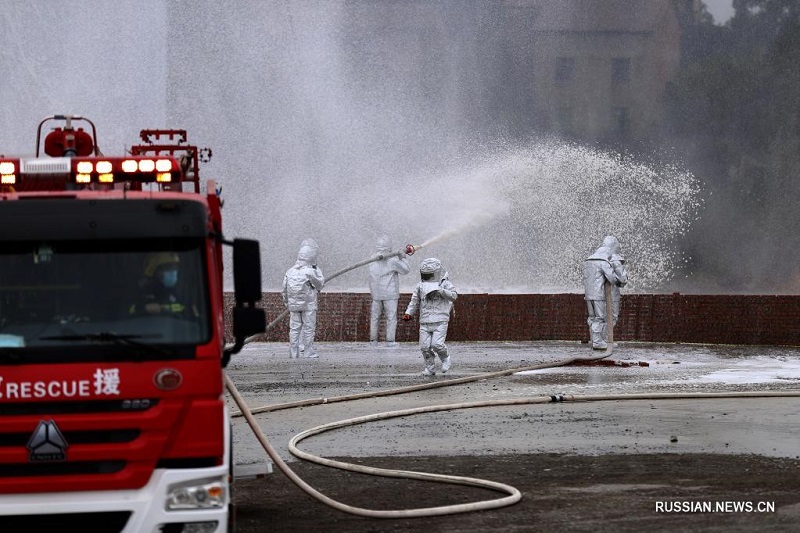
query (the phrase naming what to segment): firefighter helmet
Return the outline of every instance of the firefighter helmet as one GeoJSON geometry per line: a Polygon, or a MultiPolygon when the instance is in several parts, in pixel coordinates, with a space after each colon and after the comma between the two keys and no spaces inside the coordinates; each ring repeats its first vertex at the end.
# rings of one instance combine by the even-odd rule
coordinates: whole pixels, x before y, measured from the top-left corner
{"type": "Polygon", "coordinates": [[[145,268],[145,275],[149,277],[153,276],[158,268],[165,265],[173,265],[177,266],[179,263],[179,258],[177,254],[173,252],[158,252],[150,255],[146,261],[145,268]]]}
{"type": "Polygon", "coordinates": [[[427,258],[420,263],[420,272],[423,274],[436,274],[441,270],[442,266],[441,262],[436,258],[427,258]]]}

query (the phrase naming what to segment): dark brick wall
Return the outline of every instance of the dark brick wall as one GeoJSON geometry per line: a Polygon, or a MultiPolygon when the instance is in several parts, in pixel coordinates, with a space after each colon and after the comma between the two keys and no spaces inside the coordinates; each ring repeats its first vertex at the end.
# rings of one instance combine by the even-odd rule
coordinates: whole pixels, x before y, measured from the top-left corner
{"type": "MultiPolygon", "coordinates": [[[[742,295],[683,295],[677,294],[623,294],[619,323],[614,332],[615,339],[655,342],[767,345],[800,345],[800,296],[742,295]]],[[[565,340],[588,341],[585,303],[581,294],[461,294],[456,302],[448,336],[452,341],[482,341],[565,340]]],[[[345,293],[323,292],[319,297],[317,341],[368,341],[370,299],[368,293],[345,293]]],[[[285,309],[278,293],[265,293],[259,306],[265,308],[268,322],[274,321],[285,309]]],[[[257,339],[265,341],[288,341],[288,317],[283,317],[275,326],[257,339]]],[[[407,323],[399,321],[396,338],[400,341],[413,341],[418,338],[417,320],[407,323]]],[[[398,312],[402,314],[410,298],[406,293],[400,297],[398,312]]],[[[231,294],[227,294],[226,324],[230,324],[231,294]]]]}

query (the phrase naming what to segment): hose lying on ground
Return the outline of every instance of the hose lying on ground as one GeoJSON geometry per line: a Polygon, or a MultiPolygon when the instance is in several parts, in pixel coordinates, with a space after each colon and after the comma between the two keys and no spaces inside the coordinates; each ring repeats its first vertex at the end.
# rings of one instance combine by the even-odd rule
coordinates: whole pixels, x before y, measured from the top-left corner
{"type": "MultiPolygon", "coordinates": [[[[376,414],[328,424],[307,430],[291,438],[288,451],[299,458],[327,466],[365,474],[479,487],[509,494],[505,497],[469,503],[416,509],[392,510],[374,510],[351,506],[337,501],[316,490],[294,473],[271,445],[253,416],[258,413],[305,406],[347,401],[373,397],[394,395],[504,376],[526,371],[557,367],[579,362],[596,361],[607,357],[612,354],[613,333],[609,331],[609,346],[607,351],[597,356],[572,358],[559,362],[536,365],[388,390],[335,397],[305,400],[249,409],[231,380],[225,375],[226,386],[240,410],[231,416],[244,416],[259,441],[271,459],[286,476],[306,493],[323,503],[341,511],[356,515],[375,518],[409,518],[453,514],[504,507],[518,502],[522,496],[518,489],[505,484],[474,478],[370,467],[326,459],[299,450],[296,445],[305,438],[331,430],[376,420],[432,412],[477,407],[539,403],[565,400],[563,396],[543,397],[521,400],[498,400],[465,404],[433,406],[376,414]]],[[[326,282],[354,269],[384,258],[402,254],[402,251],[386,255],[378,255],[336,272],[328,278],[326,282]]],[[[272,329],[289,313],[285,310],[267,326],[266,331],[272,329]]],[[[246,338],[245,343],[253,342],[259,335],[246,338]]],[[[611,301],[607,287],[607,302],[611,301]]]]}
{"type": "MultiPolygon", "coordinates": [[[[558,395],[530,398],[480,401],[456,404],[429,406],[372,414],[322,425],[304,431],[292,438],[289,445],[290,452],[299,458],[322,465],[349,471],[389,477],[408,477],[414,479],[428,479],[427,477],[414,477],[402,475],[408,472],[370,467],[332,460],[301,451],[295,446],[303,439],[329,431],[363,423],[418,414],[471,408],[537,404],[561,402],[579,402],[602,401],[688,399],[755,398],[800,397],[800,391],[792,391],[780,392],[771,391],[767,392],[699,393],[678,393],[590,395],[582,396],[558,395]]],[[[461,504],[463,505],[404,511],[389,511],[393,513],[410,513],[389,515],[369,515],[379,517],[392,517],[431,516],[435,514],[448,514],[478,510],[477,504],[461,504]]],[[[498,508],[503,500],[496,500],[498,508]]],[[[504,505],[517,502],[518,498],[504,505]]],[[[433,473],[424,476],[435,476],[433,473]]],[[[436,482],[440,479],[429,479],[436,482]]]]}
{"type": "MultiPolygon", "coordinates": [[[[507,497],[472,503],[419,509],[399,510],[373,510],[347,505],[330,498],[309,485],[293,472],[282,459],[266,438],[230,379],[226,375],[226,385],[259,440],[275,464],[300,488],[319,501],[336,509],[355,515],[376,518],[406,518],[452,514],[503,507],[517,502],[522,498],[519,490],[508,485],[474,478],[407,471],[378,469],[343,463],[338,463],[337,468],[376,475],[464,485],[484,488],[507,493],[507,497]]],[[[315,456],[316,462],[326,461],[315,456]]],[[[294,446],[290,444],[290,449],[294,446]]]]}
{"type": "MultiPolygon", "coordinates": [[[[347,513],[374,518],[406,518],[443,515],[498,508],[514,504],[522,498],[519,490],[509,485],[481,479],[401,470],[390,470],[339,462],[307,454],[296,448],[296,443],[314,434],[342,427],[338,422],[301,433],[290,440],[289,449],[295,456],[332,467],[366,474],[480,487],[509,494],[506,497],[469,503],[418,509],[394,510],[372,510],[352,506],[336,501],[313,488],[293,472],[268,441],[254,417],[255,411],[250,409],[227,374],[225,378],[226,387],[240,410],[231,416],[244,416],[256,437],[271,459],[284,474],[301,489],[322,503],[347,513]]],[[[436,387],[447,386],[508,375],[525,370],[534,370],[566,365],[578,361],[588,361],[606,358],[607,353],[592,358],[573,358],[559,362],[529,366],[518,369],[507,370],[467,377],[383,391],[314,400],[306,400],[259,408],[258,413],[295,407],[353,400],[362,398],[393,395],[436,387]]],[[[442,405],[409,410],[408,414],[441,410],[442,405]]],[[[369,422],[371,417],[362,417],[357,423],[369,422]]],[[[405,416],[405,414],[395,414],[390,416],[405,416]]],[[[380,415],[373,415],[376,421],[380,415]]]]}
{"type": "Polygon", "coordinates": [[[388,477],[411,479],[480,487],[509,494],[501,498],[470,503],[417,509],[393,510],[374,510],[351,506],[337,501],[321,493],[309,485],[292,471],[268,441],[253,415],[257,412],[265,412],[302,406],[322,404],[398,394],[438,387],[448,386],[512,374],[523,371],[551,368],[578,362],[592,361],[606,358],[609,354],[604,353],[594,357],[578,357],[552,363],[548,363],[383,391],[286,403],[250,410],[230,379],[226,376],[226,386],[241,411],[233,416],[244,416],[259,441],[277,467],[305,492],[326,505],[351,514],[374,518],[406,518],[443,515],[498,508],[514,504],[521,499],[521,494],[516,488],[497,482],[465,477],[370,467],[337,461],[313,455],[297,448],[297,444],[308,437],[341,428],[373,421],[425,413],[469,408],[563,402],[639,400],[791,397],[800,397],[800,391],[777,392],[699,393],[653,393],[574,396],[561,394],[531,398],[482,401],[457,404],[431,406],[373,414],[327,424],[303,431],[290,440],[289,451],[296,457],[322,465],[359,473],[388,477]]]}

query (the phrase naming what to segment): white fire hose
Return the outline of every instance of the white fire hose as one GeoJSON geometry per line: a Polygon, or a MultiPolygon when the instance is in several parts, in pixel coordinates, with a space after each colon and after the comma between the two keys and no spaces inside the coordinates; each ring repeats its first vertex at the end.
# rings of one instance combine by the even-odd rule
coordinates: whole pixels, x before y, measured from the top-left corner
{"type": "MultiPolygon", "coordinates": [[[[504,507],[518,502],[522,496],[518,489],[505,484],[473,478],[399,470],[390,470],[336,461],[313,455],[298,449],[296,445],[305,438],[338,428],[389,418],[432,412],[477,407],[542,403],[568,400],[564,396],[543,397],[520,400],[498,400],[463,404],[432,406],[371,415],[328,424],[307,430],[293,437],[289,444],[289,452],[300,458],[323,465],[350,471],[374,475],[480,487],[508,494],[501,498],[470,503],[417,509],[393,510],[373,510],[356,507],[341,503],[316,490],[293,472],[269,442],[255,419],[254,414],[298,407],[356,400],[366,398],[401,394],[416,391],[460,384],[527,371],[563,366],[573,363],[598,360],[608,357],[612,352],[613,332],[610,286],[607,282],[606,287],[609,348],[605,353],[594,357],[569,359],[560,362],[536,365],[455,379],[427,383],[395,389],[328,398],[310,399],[250,409],[228,376],[225,377],[226,386],[240,410],[231,416],[244,416],[259,441],[271,459],[285,475],[299,487],[320,502],[347,513],[374,518],[405,518],[453,514],[504,507]]],[[[385,258],[406,254],[411,255],[424,246],[407,245],[405,251],[377,255],[336,272],[326,279],[326,283],[335,278],[354,269],[385,258]]],[[[267,326],[267,331],[275,326],[288,314],[287,309],[267,326]]],[[[259,335],[246,338],[245,343],[253,342],[259,335]]]]}
{"type": "Polygon", "coordinates": [[[504,507],[518,502],[522,496],[518,489],[502,483],[472,478],[399,470],[391,470],[346,463],[317,456],[298,449],[297,444],[309,437],[333,430],[374,421],[425,413],[483,407],[571,402],[640,400],[751,398],[800,397],[800,391],[733,392],[729,393],[648,393],[574,396],[561,394],[508,400],[494,400],[431,406],[373,414],[326,424],[303,431],[292,438],[289,443],[289,451],[296,457],[319,464],[348,471],[380,476],[438,482],[479,487],[509,494],[501,498],[470,503],[427,508],[392,510],[374,510],[351,506],[334,500],[313,488],[294,473],[270,444],[254,417],[254,413],[271,411],[318,404],[325,404],[374,397],[400,394],[430,388],[454,385],[532,370],[564,366],[572,363],[590,361],[606,358],[608,353],[596,357],[574,358],[558,362],[531,366],[389,390],[314,400],[307,400],[249,409],[233,383],[226,375],[226,386],[240,410],[232,416],[244,416],[257,438],[275,464],[301,489],[320,502],[347,513],[374,518],[406,518],[444,515],[504,507]]]}
{"type": "MultiPolygon", "coordinates": [[[[447,386],[451,386],[528,371],[564,366],[575,363],[595,361],[609,357],[613,350],[613,308],[610,284],[605,283],[608,348],[602,354],[592,357],[577,357],[558,362],[542,364],[387,390],[327,398],[311,399],[271,405],[250,409],[229,377],[225,376],[226,387],[240,410],[231,416],[244,416],[255,435],[271,459],[285,475],[301,489],[320,502],[347,513],[372,518],[407,518],[444,515],[498,508],[511,505],[519,501],[522,495],[518,489],[502,483],[466,477],[371,467],[327,459],[299,450],[296,446],[306,438],[333,430],[374,421],[425,413],[483,407],[569,402],[640,400],[799,397],[800,391],[775,392],[693,393],[651,393],[573,396],[560,394],[550,396],[505,400],[495,400],[431,406],[379,413],[330,423],[306,430],[294,436],[289,443],[289,451],[296,457],[322,465],[349,471],[373,475],[479,487],[507,494],[500,498],[469,503],[416,509],[376,510],[352,506],[337,501],[316,490],[293,472],[269,442],[255,419],[254,414],[293,408],[393,395],[447,386]]],[[[386,257],[398,256],[405,252],[397,252],[389,255],[378,255],[337,272],[329,277],[328,281],[346,272],[386,257]]],[[[272,328],[289,312],[285,311],[267,327],[272,328]]],[[[246,339],[246,343],[254,340],[258,335],[246,339]]],[[[412,253],[421,247],[411,246],[412,253]]]]}

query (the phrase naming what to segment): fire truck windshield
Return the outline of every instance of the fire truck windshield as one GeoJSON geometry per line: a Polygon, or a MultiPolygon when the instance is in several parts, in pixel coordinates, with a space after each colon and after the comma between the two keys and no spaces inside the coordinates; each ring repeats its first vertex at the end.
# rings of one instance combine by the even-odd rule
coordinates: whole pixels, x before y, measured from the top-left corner
{"type": "MultiPolygon", "coordinates": [[[[211,336],[206,269],[201,239],[159,239],[7,242],[0,250],[0,348],[5,354],[16,353],[26,362],[51,362],[67,356],[70,360],[106,358],[140,360],[149,358],[193,356],[195,346],[209,341],[211,336]]],[[[16,357],[0,358],[0,364],[14,364],[16,357]]]]}

